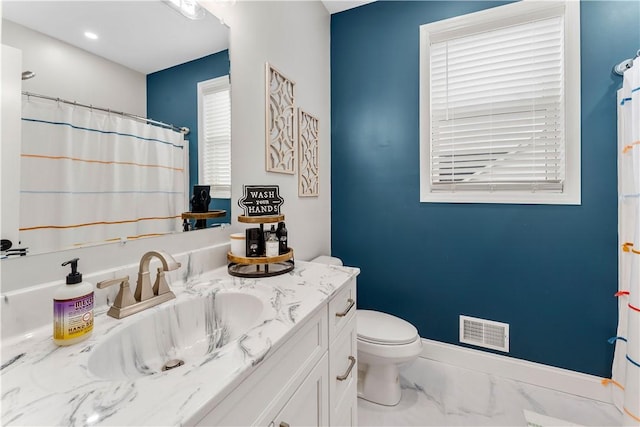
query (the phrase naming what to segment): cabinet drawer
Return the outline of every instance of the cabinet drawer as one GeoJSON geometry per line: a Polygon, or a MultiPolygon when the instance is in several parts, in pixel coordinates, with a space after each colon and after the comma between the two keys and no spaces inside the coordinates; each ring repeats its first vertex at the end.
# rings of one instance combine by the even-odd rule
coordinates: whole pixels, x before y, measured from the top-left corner
{"type": "Polygon", "coordinates": [[[337,295],[335,295],[329,303],[329,340],[330,342],[338,335],[345,325],[355,318],[356,306],[356,281],[354,277],[337,295]]]}
{"type": "Polygon", "coordinates": [[[332,425],[339,419],[345,417],[343,408],[353,406],[356,399],[357,393],[354,388],[357,387],[357,341],[356,320],[353,316],[337,337],[330,345],[330,359],[329,384],[330,406],[332,409],[330,421],[332,425]]]}

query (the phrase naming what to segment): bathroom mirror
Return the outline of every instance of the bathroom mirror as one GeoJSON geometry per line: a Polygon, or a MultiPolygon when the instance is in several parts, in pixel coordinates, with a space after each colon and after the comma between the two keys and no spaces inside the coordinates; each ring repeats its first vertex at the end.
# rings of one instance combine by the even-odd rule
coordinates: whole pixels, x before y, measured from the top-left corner
{"type": "MultiPolygon", "coordinates": [[[[229,28],[203,8],[203,18],[196,20],[189,19],[170,7],[171,1],[2,1],[2,44],[22,50],[22,71],[32,71],[36,76],[22,81],[22,90],[121,112],[125,112],[182,127],[189,127],[189,172],[184,211],[191,210],[188,202],[194,185],[198,184],[198,150],[197,83],[229,73],[229,28]],[[98,66],[99,63],[129,69],[132,81],[130,90],[113,90],[109,79],[117,78],[111,68],[98,66]],[[89,63],[67,61],[57,50],[64,44],[84,50],[89,63]],[[218,65],[212,75],[210,68],[213,60],[218,65]],[[85,32],[93,32],[97,38],[91,38],[85,32]],[[157,100],[165,100],[164,106],[157,100]],[[182,99],[174,98],[186,94],[182,99]]],[[[219,222],[230,222],[231,208],[229,199],[216,199],[208,208],[227,210],[227,216],[219,222]]],[[[3,167],[1,180],[15,180],[14,176],[3,167]]],[[[14,204],[20,200],[7,199],[3,191],[2,204],[14,204]]],[[[29,255],[57,250],[40,251],[29,249],[29,255]]]]}

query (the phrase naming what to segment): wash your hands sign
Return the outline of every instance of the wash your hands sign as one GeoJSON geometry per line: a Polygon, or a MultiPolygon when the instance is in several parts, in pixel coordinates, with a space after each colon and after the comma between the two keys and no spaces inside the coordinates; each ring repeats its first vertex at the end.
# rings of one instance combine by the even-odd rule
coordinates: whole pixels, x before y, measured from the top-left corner
{"type": "Polygon", "coordinates": [[[280,207],[284,201],[279,194],[279,185],[244,185],[244,196],[238,201],[238,205],[243,209],[244,215],[250,217],[280,215],[280,207]]]}

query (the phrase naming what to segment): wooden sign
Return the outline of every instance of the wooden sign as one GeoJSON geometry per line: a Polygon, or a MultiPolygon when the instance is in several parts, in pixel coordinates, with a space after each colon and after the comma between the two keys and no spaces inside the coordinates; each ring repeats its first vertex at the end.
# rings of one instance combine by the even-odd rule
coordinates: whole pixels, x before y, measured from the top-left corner
{"type": "Polygon", "coordinates": [[[244,185],[244,196],[238,201],[238,205],[244,210],[244,215],[250,217],[280,215],[280,207],[284,201],[279,194],[279,185],[244,185]]]}

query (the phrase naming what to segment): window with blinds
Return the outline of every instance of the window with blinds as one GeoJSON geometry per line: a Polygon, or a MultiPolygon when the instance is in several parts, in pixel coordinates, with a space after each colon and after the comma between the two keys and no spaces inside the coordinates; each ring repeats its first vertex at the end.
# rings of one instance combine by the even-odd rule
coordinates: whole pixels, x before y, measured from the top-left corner
{"type": "Polygon", "coordinates": [[[212,198],[231,198],[231,116],[229,75],[198,83],[199,111],[199,185],[211,185],[210,193],[212,198]]]}
{"type": "MultiPolygon", "coordinates": [[[[566,42],[567,20],[565,2],[522,2],[431,24],[421,26],[422,62],[421,78],[424,91],[421,102],[428,115],[421,127],[428,123],[428,129],[421,129],[423,139],[421,149],[427,153],[427,158],[422,158],[421,185],[426,182],[429,193],[475,194],[459,201],[500,201],[500,197],[489,197],[485,200],[476,194],[511,193],[505,201],[514,201],[514,195],[524,203],[535,203],[540,194],[568,194],[567,178],[575,178],[575,171],[568,172],[568,166],[575,167],[575,157],[568,161],[568,155],[578,154],[577,165],[579,169],[579,101],[577,118],[578,140],[574,131],[576,124],[567,129],[567,105],[576,105],[576,99],[568,101],[568,95],[575,96],[575,85],[568,85],[567,48],[566,42]],[[568,135],[578,147],[568,147],[568,135]],[[530,199],[526,194],[537,195],[530,199]]],[[[569,118],[575,121],[576,115],[572,111],[569,118]]],[[[579,73],[570,77],[578,79],[579,97],[579,73]]]]}

